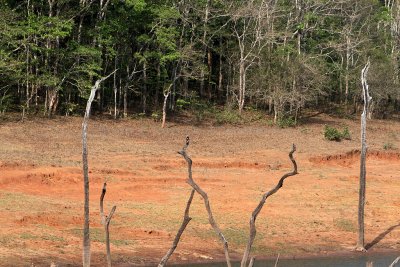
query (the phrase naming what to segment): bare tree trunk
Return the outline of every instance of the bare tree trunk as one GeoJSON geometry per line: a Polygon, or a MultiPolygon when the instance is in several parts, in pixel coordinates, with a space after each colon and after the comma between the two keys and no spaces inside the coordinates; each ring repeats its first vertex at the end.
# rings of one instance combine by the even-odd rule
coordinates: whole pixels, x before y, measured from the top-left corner
{"type": "Polygon", "coordinates": [[[361,78],[363,93],[364,105],[363,112],[361,116],[361,147],[360,170],[360,183],[359,196],[358,219],[358,241],[356,246],[356,250],[365,252],[366,250],[364,246],[364,217],[365,201],[366,179],[366,156],[367,152],[366,133],[366,123],[368,111],[368,105],[372,98],[370,96],[368,90],[368,86],[366,78],[370,64],[369,59],[365,66],[362,70],[361,74],[361,78]]]}
{"type": "Polygon", "coordinates": [[[346,39],[346,62],[345,79],[345,100],[346,110],[347,108],[348,99],[349,91],[349,73],[350,49],[350,38],[347,34],[346,39]]]}
{"type": "MultiPolygon", "coordinates": [[[[206,36],[207,38],[207,26],[209,18],[210,8],[211,0],[207,0],[205,8],[204,22],[203,25],[203,35],[202,39],[203,49],[203,55],[206,55],[207,51],[206,36]]],[[[200,96],[204,96],[205,95],[204,91],[204,87],[205,73],[203,68],[201,68],[200,81],[200,96]]],[[[208,74],[211,75],[211,73],[208,74]]]]}
{"type": "MultiPolygon", "coordinates": [[[[289,154],[289,157],[292,162],[293,166],[293,171],[285,174],[281,177],[278,183],[274,188],[267,192],[263,195],[261,200],[255,210],[254,210],[250,219],[250,229],[249,238],[241,263],[241,267],[246,267],[250,252],[256,235],[256,231],[255,222],[259,213],[260,213],[265,203],[266,199],[277,192],[283,185],[284,180],[289,177],[298,174],[297,169],[297,164],[293,157],[293,153],[296,151],[296,147],[293,143],[292,149],[289,154]]],[[[253,267],[254,259],[253,257],[249,265],[253,267]]]]}
{"type": "Polygon", "coordinates": [[[239,73],[239,95],[238,100],[239,114],[241,114],[244,106],[245,90],[246,83],[245,78],[245,71],[244,60],[240,60],[239,73]]]}
{"type": "Polygon", "coordinates": [[[83,242],[83,267],[90,267],[90,244],[89,221],[89,187],[88,164],[88,160],[87,137],[87,129],[90,113],[91,107],[95,94],[99,87],[101,82],[105,80],[115,72],[116,70],[110,74],[96,81],[92,89],[88,100],[84,117],[82,125],[82,160],[83,164],[84,186],[84,219],[83,242]]]}
{"type": "Polygon", "coordinates": [[[107,267],[111,267],[111,256],[110,247],[109,230],[109,226],[113,215],[116,209],[116,206],[113,206],[108,216],[105,216],[104,213],[103,203],[104,197],[106,193],[106,188],[107,184],[105,183],[104,183],[101,196],[100,199],[100,208],[101,222],[104,227],[105,231],[106,238],[105,240],[106,244],[107,262],[107,267]]]}
{"type": "Polygon", "coordinates": [[[171,84],[168,88],[164,93],[163,95],[164,95],[163,107],[162,112],[163,110],[162,119],[162,126],[160,127],[164,128],[165,127],[166,117],[167,100],[171,92],[172,82],[171,84]]]}
{"type": "Polygon", "coordinates": [[[147,99],[147,65],[146,61],[144,61],[143,68],[143,84],[142,101],[142,105],[143,113],[146,113],[147,103],[146,105],[147,99]]]}
{"type": "MultiPolygon", "coordinates": [[[[116,75],[116,71],[113,76],[113,83],[114,99],[114,119],[118,118],[117,117],[117,90],[118,92],[117,86],[116,75]]],[[[117,68],[118,58],[116,54],[115,59],[114,66],[115,70],[117,68]]]]}
{"type": "Polygon", "coordinates": [[[190,141],[189,136],[187,136],[186,139],[186,143],[182,150],[178,152],[179,154],[183,156],[186,161],[188,165],[188,178],[187,183],[192,186],[193,189],[202,196],[208,215],[209,222],[212,227],[220,239],[223,244],[227,266],[231,267],[231,263],[229,253],[228,247],[228,243],[221,231],[214,218],[211,209],[209,200],[207,195],[206,192],[201,189],[193,179],[192,176],[192,160],[187,154],[186,150],[189,145],[190,141]]]}
{"type": "Polygon", "coordinates": [[[185,211],[184,216],[184,218],[180,228],[179,229],[173,242],[171,247],[167,252],[165,256],[163,257],[158,265],[158,267],[164,267],[166,264],[168,260],[173,253],[177,246],[180,240],[180,238],[184,231],[186,227],[192,218],[189,216],[189,212],[195,191],[196,190],[192,189],[191,194],[188,200],[185,211]]]}

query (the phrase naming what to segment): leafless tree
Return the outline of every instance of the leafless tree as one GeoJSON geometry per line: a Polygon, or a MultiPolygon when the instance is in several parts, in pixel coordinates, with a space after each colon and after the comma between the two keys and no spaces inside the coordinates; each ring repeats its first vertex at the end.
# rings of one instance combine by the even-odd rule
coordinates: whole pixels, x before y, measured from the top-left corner
{"type": "Polygon", "coordinates": [[[87,136],[87,130],[90,113],[92,103],[96,93],[101,83],[118,70],[115,70],[107,76],[97,80],[91,90],[90,95],[88,99],[85,113],[82,125],[82,160],[83,164],[84,186],[84,219],[83,242],[83,267],[90,267],[90,244],[89,221],[89,186],[88,163],[88,159],[87,136]]]}
{"type": "Polygon", "coordinates": [[[356,251],[366,251],[364,244],[364,217],[365,201],[366,179],[366,156],[367,152],[366,133],[366,124],[368,109],[369,104],[372,99],[369,94],[367,80],[367,76],[370,64],[369,59],[361,72],[361,80],[363,92],[363,96],[364,104],[363,112],[361,116],[361,147],[360,170],[360,183],[359,196],[358,219],[358,241],[356,247],[356,251]]]}
{"type": "Polygon", "coordinates": [[[215,220],[211,210],[211,208],[208,196],[206,192],[200,188],[198,184],[193,180],[192,175],[192,161],[190,157],[187,153],[186,150],[189,146],[190,140],[189,136],[187,136],[185,145],[182,150],[178,152],[179,154],[183,156],[186,161],[188,165],[188,176],[187,183],[199,194],[200,194],[204,201],[204,202],[208,215],[209,222],[212,227],[220,239],[223,244],[225,256],[227,264],[228,267],[231,267],[231,263],[229,254],[228,243],[222,232],[219,227],[215,220]]]}
{"type": "Polygon", "coordinates": [[[106,185],[107,187],[106,181],[103,186],[102,193],[100,199],[100,210],[101,222],[104,227],[105,231],[106,252],[107,254],[107,267],[111,267],[111,256],[110,247],[109,230],[109,226],[113,215],[116,209],[116,206],[113,206],[108,216],[107,217],[104,213],[103,201],[106,193],[106,185]]]}
{"type": "Polygon", "coordinates": [[[164,97],[162,112],[162,126],[160,127],[164,128],[165,127],[167,107],[167,100],[171,92],[171,88],[173,85],[173,83],[171,83],[164,91],[163,93],[164,97]]]}
{"type": "Polygon", "coordinates": [[[233,32],[239,48],[239,82],[237,100],[240,114],[243,109],[246,96],[247,74],[249,68],[256,64],[259,59],[259,55],[268,43],[267,40],[269,27],[268,26],[272,20],[272,15],[275,10],[276,4],[276,0],[263,0],[259,1],[245,1],[233,11],[233,32]]]}
{"type": "MultiPolygon", "coordinates": [[[[253,212],[250,219],[250,227],[249,238],[241,263],[241,267],[246,267],[252,246],[256,236],[256,231],[255,222],[265,203],[266,199],[277,192],[283,185],[284,180],[289,177],[298,174],[297,169],[297,164],[293,157],[293,153],[296,151],[296,147],[293,143],[292,149],[289,154],[289,157],[292,162],[293,166],[293,171],[285,174],[282,176],[276,186],[262,196],[262,198],[255,210],[253,212]]],[[[252,258],[248,266],[252,267],[254,262],[254,258],[252,258]]]]}
{"type": "Polygon", "coordinates": [[[172,244],[171,248],[167,251],[166,255],[163,257],[158,265],[158,267],[164,267],[166,264],[168,260],[175,250],[180,240],[181,236],[186,228],[186,227],[192,218],[189,216],[189,212],[192,201],[194,196],[195,191],[193,188],[187,203],[185,211],[183,220],[181,225],[172,244]]]}

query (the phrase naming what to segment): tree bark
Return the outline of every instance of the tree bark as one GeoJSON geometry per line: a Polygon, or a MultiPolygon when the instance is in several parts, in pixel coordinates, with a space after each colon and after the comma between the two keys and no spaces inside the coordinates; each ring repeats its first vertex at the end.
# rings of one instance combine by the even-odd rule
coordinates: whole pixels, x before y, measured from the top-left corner
{"type": "Polygon", "coordinates": [[[362,70],[361,74],[361,78],[363,93],[364,105],[363,112],[361,116],[361,147],[360,170],[360,182],[359,195],[358,218],[358,241],[356,246],[356,250],[365,252],[366,250],[364,244],[364,219],[365,201],[366,179],[366,156],[367,152],[366,133],[366,123],[368,111],[368,105],[372,98],[370,96],[368,91],[367,76],[370,64],[369,59],[365,66],[362,70]]]}
{"type": "Polygon", "coordinates": [[[91,107],[95,94],[99,87],[101,82],[102,82],[112,75],[116,70],[110,74],[96,81],[94,85],[91,90],[89,98],[87,102],[86,109],[82,125],[82,160],[83,164],[84,186],[84,218],[83,241],[83,267],[90,267],[90,244],[89,221],[89,187],[88,164],[88,159],[87,136],[87,130],[90,113],[91,107]]]}
{"type": "Polygon", "coordinates": [[[105,216],[104,213],[103,203],[104,197],[106,193],[106,188],[107,184],[105,183],[104,183],[101,196],[100,199],[100,210],[101,222],[104,227],[105,231],[106,252],[107,254],[107,267],[111,267],[111,256],[110,245],[109,230],[109,226],[113,215],[116,209],[116,206],[113,206],[108,216],[105,216]]]}
{"type": "Polygon", "coordinates": [[[187,203],[184,215],[184,218],[182,222],[181,226],[178,231],[170,249],[169,249],[164,257],[163,257],[158,265],[158,267],[164,267],[166,264],[168,260],[173,253],[177,246],[180,240],[180,238],[186,228],[186,227],[192,218],[189,216],[189,212],[192,201],[194,196],[195,191],[193,188],[187,203]]]}
{"type": "Polygon", "coordinates": [[[160,127],[164,128],[165,127],[167,107],[167,100],[171,92],[171,88],[173,84],[172,82],[164,93],[163,95],[164,95],[163,107],[162,112],[163,110],[162,119],[162,126],[160,127]]]}
{"type": "Polygon", "coordinates": [[[186,161],[188,165],[188,178],[187,183],[192,186],[193,189],[202,196],[208,215],[209,222],[212,227],[220,239],[223,244],[225,256],[227,264],[228,267],[231,267],[231,263],[229,254],[228,243],[221,231],[213,216],[210,205],[209,199],[205,191],[202,190],[193,179],[192,176],[192,160],[187,154],[186,150],[189,145],[190,140],[188,135],[186,138],[186,143],[182,150],[178,152],[179,154],[183,156],[186,161]]]}
{"type": "MultiPolygon", "coordinates": [[[[263,195],[261,200],[255,210],[254,210],[250,219],[250,225],[249,238],[241,263],[241,267],[246,267],[252,246],[256,235],[256,231],[255,222],[259,213],[260,213],[265,203],[266,199],[277,192],[283,185],[284,180],[289,177],[298,174],[297,169],[297,164],[293,157],[293,153],[296,151],[296,147],[293,143],[292,149],[289,154],[289,157],[292,162],[293,166],[293,171],[285,174],[281,177],[278,183],[274,188],[267,192],[263,195]]],[[[249,265],[252,266],[254,262],[254,257],[249,265]]]]}

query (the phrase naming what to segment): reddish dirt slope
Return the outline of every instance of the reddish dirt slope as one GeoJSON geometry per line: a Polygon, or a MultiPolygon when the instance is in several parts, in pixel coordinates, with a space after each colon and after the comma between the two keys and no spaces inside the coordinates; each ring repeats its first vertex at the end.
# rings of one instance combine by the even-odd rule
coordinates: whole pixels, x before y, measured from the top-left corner
{"type": "MultiPolygon", "coordinates": [[[[248,233],[248,219],[263,193],[274,185],[283,174],[292,168],[287,155],[293,142],[297,144],[298,150],[295,155],[301,174],[287,179],[282,190],[268,200],[257,221],[258,232],[253,253],[265,257],[283,256],[316,255],[350,251],[356,242],[359,160],[358,153],[359,125],[357,121],[336,120],[326,117],[318,117],[309,124],[289,129],[281,129],[260,124],[244,126],[187,126],[176,124],[161,130],[160,125],[148,120],[125,121],[91,120],[89,127],[89,161],[91,189],[92,260],[95,266],[104,266],[105,256],[104,235],[99,218],[99,200],[103,180],[108,180],[108,190],[105,200],[107,212],[114,204],[118,207],[111,223],[111,245],[113,260],[118,265],[154,265],[168,249],[181,222],[190,187],[185,181],[187,175],[185,162],[176,152],[181,149],[187,134],[193,141],[189,149],[193,162],[194,179],[208,193],[216,219],[229,241],[233,257],[238,259],[244,248],[248,233]],[[323,139],[324,124],[349,126],[353,140],[340,142],[330,142],[323,139]]],[[[9,122],[0,124],[0,243],[0,266],[48,265],[52,262],[76,265],[81,261],[81,248],[83,201],[83,187],[81,167],[81,118],[64,118],[47,121],[9,122]]],[[[372,250],[400,249],[400,196],[397,192],[400,187],[400,155],[398,150],[383,151],[384,144],[400,148],[400,122],[370,121],[368,125],[368,142],[371,151],[367,164],[366,240],[372,250]]],[[[171,261],[178,263],[223,259],[223,249],[208,223],[202,200],[196,195],[191,211],[193,217],[171,261]]]]}

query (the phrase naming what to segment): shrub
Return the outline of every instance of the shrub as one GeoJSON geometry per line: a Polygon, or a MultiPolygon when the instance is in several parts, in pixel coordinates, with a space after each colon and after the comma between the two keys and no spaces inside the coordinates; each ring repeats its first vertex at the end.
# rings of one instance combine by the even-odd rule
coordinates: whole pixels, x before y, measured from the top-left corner
{"type": "Polygon", "coordinates": [[[343,130],[343,131],[338,130],[337,128],[326,125],[325,124],[324,133],[324,138],[330,141],[340,141],[343,139],[350,140],[351,138],[349,129],[346,126],[343,130]]]}
{"type": "Polygon", "coordinates": [[[215,113],[215,117],[217,124],[239,124],[243,121],[242,120],[239,114],[235,111],[227,109],[226,109],[222,111],[218,111],[215,113]]]}
{"type": "Polygon", "coordinates": [[[342,136],[339,130],[333,127],[328,126],[326,125],[324,129],[324,135],[325,139],[326,139],[330,141],[340,141],[342,137],[342,136]]]}
{"type": "Polygon", "coordinates": [[[384,144],[383,147],[384,150],[391,150],[395,149],[395,147],[393,143],[389,142],[388,142],[384,144]]]}
{"type": "Polygon", "coordinates": [[[350,140],[351,138],[350,132],[347,126],[345,127],[344,128],[342,134],[343,139],[350,140]]]}
{"type": "Polygon", "coordinates": [[[277,120],[277,125],[281,128],[295,127],[296,126],[296,122],[294,118],[292,117],[284,117],[277,120]]]}

